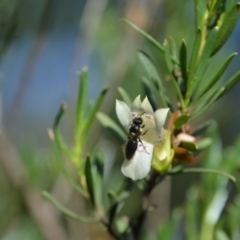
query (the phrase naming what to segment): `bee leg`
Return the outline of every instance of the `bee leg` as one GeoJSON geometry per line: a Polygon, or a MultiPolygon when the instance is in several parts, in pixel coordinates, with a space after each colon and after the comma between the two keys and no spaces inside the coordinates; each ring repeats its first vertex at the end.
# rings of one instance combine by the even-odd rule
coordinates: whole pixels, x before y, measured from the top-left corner
{"type": "Polygon", "coordinates": [[[145,132],[140,135],[145,135],[148,131],[147,129],[145,132]]]}
{"type": "Polygon", "coordinates": [[[146,149],[146,148],[140,138],[138,138],[138,139],[142,145],[145,151],[149,154],[146,149]]]}

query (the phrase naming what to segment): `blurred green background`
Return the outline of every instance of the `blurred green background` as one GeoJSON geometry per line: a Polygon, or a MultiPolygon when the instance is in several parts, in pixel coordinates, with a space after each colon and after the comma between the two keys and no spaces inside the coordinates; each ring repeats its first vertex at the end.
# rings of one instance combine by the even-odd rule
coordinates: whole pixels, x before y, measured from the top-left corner
{"type": "MultiPolygon", "coordinates": [[[[108,86],[109,91],[101,110],[116,119],[114,109],[115,99],[119,98],[117,86],[124,87],[133,100],[138,94],[145,95],[141,82],[142,70],[137,57],[137,50],[142,49],[152,56],[162,76],[167,72],[161,55],[131,29],[118,20],[125,17],[161,42],[167,37],[172,36],[179,47],[183,38],[191,46],[193,42],[194,22],[194,0],[175,0],[171,1],[157,0],[123,0],[119,1],[97,0],[0,0],[0,74],[1,79],[0,174],[0,238],[4,240],[28,240],[103,239],[107,239],[107,235],[101,226],[78,223],[63,216],[41,196],[41,191],[46,189],[52,192],[60,202],[76,212],[87,213],[83,200],[76,194],[62,175],[55,160],[47,130],[52,125],[61,101],[67,101],[68,110],[62,125],[64,135],[70,145],[73,138],[73,127],[78,81],[75,73],[87,65],[90,71],[89,100],[95,100],[103,87],[108,86]]],[[[186,190],[191,184],[199,181],[199,176],[186,175],[173,178],[171,182],[167,181],[153,192],[152,200],[160,206],[156,212],[150,213],[147,224],[150,230],[167,220],[173,207],[181,206],[186,196],[186,190]]],[[[238,85],[202,117],[196,120],[196,124],[207,118],[214,118],[218,123],[218,128],[224,147],[229,145],[239,136],[239,116],[240,86],[238,85]]],[[[90,135],[89,146],[96,144],[104,151],[106,162],[106,182],[111,180],[112,186],[121,177],[120,168],[123,158],[121,151],[122,142],[109,130],[101,128],[97,120],[90,135]]],[[[221,52],[217,54],[209,72],[219,64],[220,60],[231,52],[240,51],[240,24],[239,22],[232,35],[221,52]]],[[[238,56],[225,74],[229,76],[240,68],[238,56]]],[[[183,239],[180,233],[176,239],[183,239]]]]}

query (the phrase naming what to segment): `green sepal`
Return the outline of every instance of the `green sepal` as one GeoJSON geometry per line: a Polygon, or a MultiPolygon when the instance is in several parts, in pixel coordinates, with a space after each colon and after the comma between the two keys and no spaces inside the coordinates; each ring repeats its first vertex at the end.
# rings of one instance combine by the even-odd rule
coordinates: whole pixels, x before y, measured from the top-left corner
{"type": "Polygon", "coordinates": [[[185,123],[187,123],[188,120],[190,116],[189,114],[183,114],[177,118],[174,122],[174,126],[176,129],[180,129],[185,123]]]}
{"type": "Polygon", "coordinates": [[[49,193],[43,190],[42,195],[46,198],[59,210],[64,214],[69,217],[81,222],[90,223],[95,223],[100,221],[99,219],[86,217],[80,216],[78,215],[66,208],[61,204],[49,193]]]}
{"type": "Polygon", "coordinates": [[[109,116],[104,113],[100,112],[98,112],[96,116],[100,123],[105,127],[107,127],[111,129],[117,133],[123,140],[126,140],[127,134],[127,133],[120,128],[119,125],[114,122],[109,116]]]}
{"type": "Polygon", "coordinates": [[[240,11],[240,4],[239,2],[231,6],[230,5],[220,20],[218,24],[220,29],[218,34],[215,46],[212,52],[212,56],[214,54],[222,47],[229,37],[234,29],[236,24],[237,23],[240,11]]]}

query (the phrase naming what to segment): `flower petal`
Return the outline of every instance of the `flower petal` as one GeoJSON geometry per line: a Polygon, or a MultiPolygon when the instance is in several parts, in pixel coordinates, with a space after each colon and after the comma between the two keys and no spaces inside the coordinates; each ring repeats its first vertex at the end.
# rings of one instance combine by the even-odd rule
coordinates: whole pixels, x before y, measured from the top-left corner
{"type": "Polygon", "coordinates": [[[156,131],[158,135],[160,133],[163,126],[166,120],[168,114],[169,108],[161,108],[163,109],[158,109],[156,112],[155,110],[154,117],[156,127],[156,131]]]}
{"type": "Polygon", "coordinates": [[[153,144],[148,143],[142,140],[143,144],[143,146],[139,141],[138,146],[138,147],[132,159],[130,160],[125,160],[121,168],[122,173],[127,177],[131,178],[133,180],[137,180],[145,178],[150,171],[151,169],[151,164],[153,149],[153,144]]]}
{"type": "Polygon", "coordinates": [[[148,96],[146,96],[143,101],[141,105],[141,109],[147,114],[153,114],[153,109],[147,97],[148,96]]]}
{"type": "Polygon", "coordinates": [[[141,104],[141,99],[139,94],[134,100],[131,107],[131,111],[134,112],[140,112],[141,104]]]}
{"type": "Polygon", "coordinates": [[[127,128],[129,128],[130,118],[130,109],[126,103],[122,101],[116,100],[116,113],[118,118],[120,122],[126,130],[126,131],[130,130],[127,128]]]}

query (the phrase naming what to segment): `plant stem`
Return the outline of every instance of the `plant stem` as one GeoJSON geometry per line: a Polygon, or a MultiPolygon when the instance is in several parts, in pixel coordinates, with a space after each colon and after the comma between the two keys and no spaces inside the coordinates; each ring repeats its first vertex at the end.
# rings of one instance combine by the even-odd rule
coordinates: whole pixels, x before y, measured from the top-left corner
{"type": "Polygon", "coordinates": [[[149,197],[151,192],[155,186],[163,180],[165,179],[165,175],[160,175],[159,172],[154,171],[150,176],[150,178],[146,185],[146,186],[143,192],[142,207],[141,212],[137,218],[137,219],[132,228],[133,235],[135,240],[139,240],[141,235],[141,231],[145,222],[148,210],[149,204],[149,197]]]}

